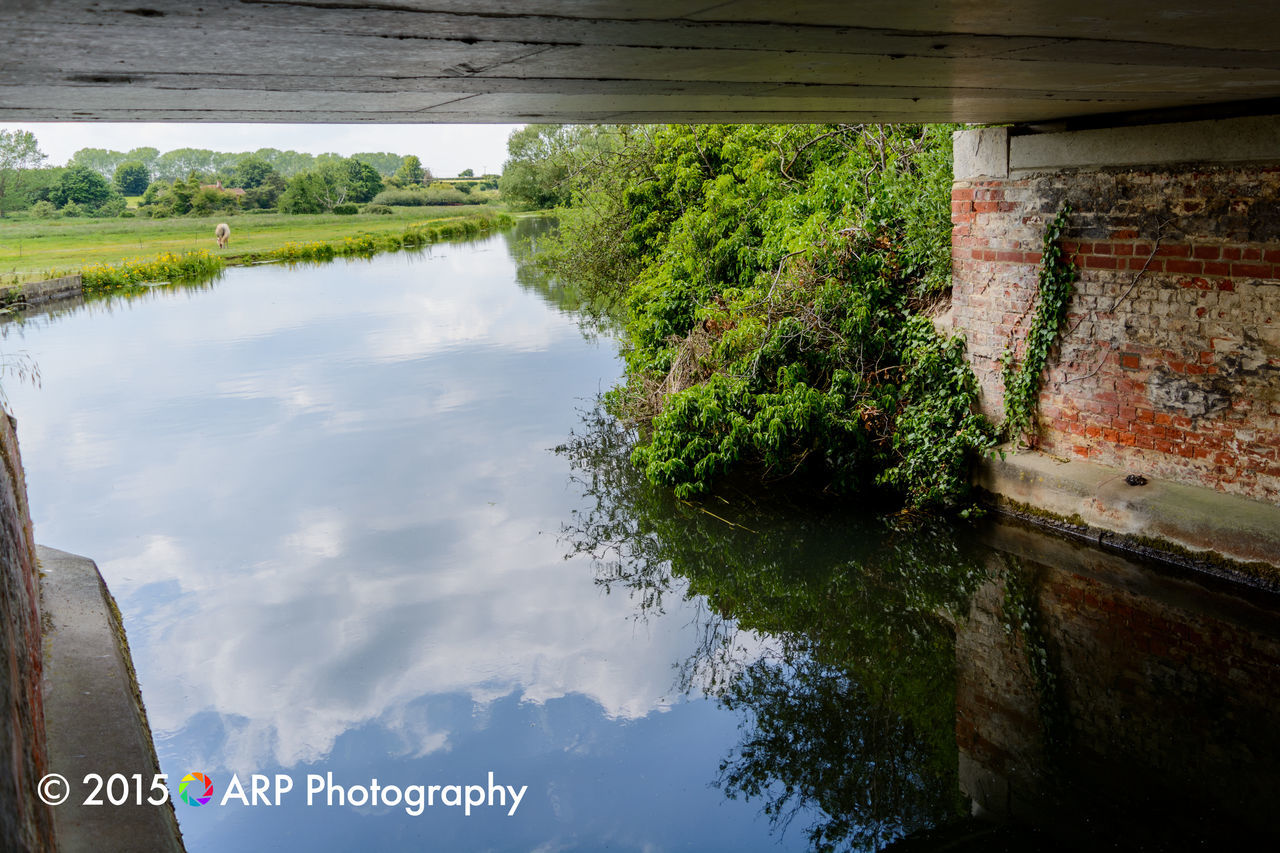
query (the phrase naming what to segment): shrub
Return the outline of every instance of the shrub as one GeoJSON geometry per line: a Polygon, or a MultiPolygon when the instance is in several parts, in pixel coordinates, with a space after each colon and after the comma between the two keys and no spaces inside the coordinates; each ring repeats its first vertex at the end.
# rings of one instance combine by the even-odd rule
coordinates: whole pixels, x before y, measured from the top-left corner
{"type": "Polygon", "coordinates": [[[42,219],[52,218],[58,215],[58,209],[50,202],[46,200],[41,200],[32,205],[30,209],[31,213],[36,217],[42,219]]]}
{"type": "Polygon", "coordinates": [[[358,213],[359,209],[357,205],[352,203],[345,203],[334,206],[332,213],[340,215],[353,215],[358,213]]]}
{"type": "Polygon", "coordinates": [[[78,217],[84,215],[84,207],[73,201],[68,201],[61,209],[61,215],[65,217],[78,217]]]}
{"type": "Polygon", "coordinates": [[[474,203],[465,194],[448,185],[439,184],[423,189],[398,189],[384,190],[374,197],[372,202],[381,205],[406,206],[425,206],[467,204],[474,203]]]}
{"type": "Polygon", "coordinates": [[[385,204],[370,203],[365,205],[363,212],[367,214],[392,215],[394,211],[391,207],[385,204]]]}
{"type": "Polygon", "coordinates": [[[126,211],[127,207],[127,202],[121,196],[115,196],[99,206],[95,212],[96,216],[107,217],[117,217],[126,211]]]}
{"type": "Polygon", "coordinates": [[[127,210],[118,214],[119,218],[135,218],[136,216],[134,211],[127,210]]]}

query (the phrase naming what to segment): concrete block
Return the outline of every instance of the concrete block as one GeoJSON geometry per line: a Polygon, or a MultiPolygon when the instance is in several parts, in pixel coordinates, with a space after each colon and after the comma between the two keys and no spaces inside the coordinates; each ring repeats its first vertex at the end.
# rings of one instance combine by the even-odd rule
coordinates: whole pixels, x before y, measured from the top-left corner
{"type": "Polygon", "coordinates": [[[953,134],[953,171],[955,181],[967,181],[1001,179],[1007,178],[1009,174],[1009,127],[995,127],[958,131],[953,134]]]}

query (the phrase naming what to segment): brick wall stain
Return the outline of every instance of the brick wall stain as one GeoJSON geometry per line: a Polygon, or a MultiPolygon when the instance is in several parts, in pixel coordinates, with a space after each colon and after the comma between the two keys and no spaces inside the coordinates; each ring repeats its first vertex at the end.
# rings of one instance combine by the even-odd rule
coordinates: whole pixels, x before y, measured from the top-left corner
{"type": "Polygon", "coordinates": [[[984,412],[997,417],[1003,408],[999,358],[1011,341],[1020,341],[1031,318],[1044,226],[1066,202],[1074,209],[1063,245],[1081,272],[1059,348],[1042,384],[1040,447],[1063,456],[1092,460],[1155,476],[1273,502],[1280,501],[1280,167],[1150,171],[1077,171],[1013,180],[956,183],[953,188],[953,325],[967,335],[970,358],[982,387],[984,412]]]}

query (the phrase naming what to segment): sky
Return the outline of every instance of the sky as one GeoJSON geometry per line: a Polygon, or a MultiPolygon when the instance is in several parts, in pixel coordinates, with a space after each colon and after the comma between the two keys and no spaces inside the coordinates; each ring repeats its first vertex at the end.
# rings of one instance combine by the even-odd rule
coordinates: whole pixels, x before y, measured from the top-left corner
{"type": "Polygon", "coordinates": [[[336,152],[345,156],[359,152],[390,152],[403,155],[416,154],[427,168],[439,176],[455,175],[468,167],[478,174],[499,172],[506,157],[506,140],[511,132],[522,125],[400,124],[285,124],[176,123],[57,123],[0,124],[0,130],[31,130],[48,158],[47,165],[63,165],[79,149],[89,147],[125,151],[141,146],[155,147],[162,152],[187,147],[229,152],[250,151],[265,147],[313,153],[336,152]]]}

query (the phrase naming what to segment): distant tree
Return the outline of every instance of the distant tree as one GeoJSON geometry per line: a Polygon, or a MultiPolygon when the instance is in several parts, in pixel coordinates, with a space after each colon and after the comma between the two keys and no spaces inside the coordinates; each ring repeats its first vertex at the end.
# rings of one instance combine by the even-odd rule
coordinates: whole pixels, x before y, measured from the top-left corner
{"type": "Polygon", "coordinates": [[[460,177],[474,177],[474,171],[469,168],[461,171],[458,175],[460,177]]]}
{"type": "Polygon", "coordinates": [[[65,209],[67,204],[72,203],[93,212],[117,194],[115,190],[101,174],[87,167],[76,165],[65,169],[51,195],[51,202],[65,209]]]}
{"type": "Polygon", "coordinates": [[[388,183],[398,187],[411,187],[417,185],[421,185],[430,180],[430,173],[423,168],[420,159],[415,155],[408,155],[402,159],[401,164],[388,183]]]}
{"type": "Polygon", "coordinates": [[[347,185],[347,201],[362,203],[368,202],[383,189],[383,180],[377,169],[359,159],[351,157],[340,167],[346,171],[345,177],[347,185]]]}
{"type": "Polygon", "coordinates": [[[4,215],[5,209],[13,209],[20,203],[26,203],[23,188],[26,173],[37,167],[46,159],[46,155],[39,150],[37,140],[30,131],[10,131],[0,130],[0,218],[4,215]]]}
{"type": "Polygon", "coordinates": [[[147,169],[149,173],[153,173],[155,163],[160,154],[159,150],[153,147],[136,147],[125,154],[125,160],[141,162],[147,169]]]}
{"type": "Polygon", "coordinates": [[[115,171],[113,179],[116,188],[123,196],[139,196],[145,192],[150,182],[150,176],[147,168],[141,161],[127,161],[120,164],[115,171]]]}
{"type": "Polygon", "coordinates": [[[397,154],[386,152],[363,152],[351,155],[353,159],[357,159],[375,168],[383,178],[391,177],[400,166],[403,158],[397,154]]]}
{"type": "Polygon", "coordinates": [[[257,154],[252,154],[242,159],[236,166],[233,172],[233,185],[247,190],[261,186],[273,174],[278,174],[269,161],[257,154]]]}
{"type": "Polygon", "coordinates": [[[499,186],[503,199],[514,205],[532,209],[550,208],[566,204],[569,200],[568,173],[568,157],[577,135],[573,129],[562,125],[529,125],[512,133],[508,140],[509,159],[505,163],[499,186]]]}
{"type": "Polygon", "coordinates": [[[271,148],[262,148],[254,152],[254,156],[260,157],[268,162],[283,178],[289,178],[301,172],[311,170],[315,164],[313,155],[291,150],[287,151],[271,148]]]}
{"type": "Polygon", "coordinates": [[[267,174],[263,182],[256,186],[247,190],[242,200],[242,204],[245,208],[266,209],[275,207],[280,196],[286,187],[286,182],[277,171],[271,170],[267,174]]]}
{"type": "Polygon", "coordinates": [[[329,203],[330,197],[329,189],[323,176],[317,170],[298,174],[290,179],[283,193],[279,197],[278,206],[281,213],[296,214],[309,214],[320,213],[331,209],[337,202],[329,203]]]}
{"type": "Polygon", "coordinates": [[[205,149],[181,148],[163,153],[157,158],[153,172],[156,178],[173,181],[195,172],[200,175],[211,175],[219,170],[214,160],[217,152],[205,149]]]}
{"type": "Polygon", "coordinates": [[[125,153],[112,150],[96,148],[84,148],[75,152],[69,162],[67,166],[79,166],[93,170],[105,179],[111,179],[116,170],[121,163],[130,158],[125,153]]]}

